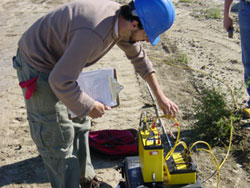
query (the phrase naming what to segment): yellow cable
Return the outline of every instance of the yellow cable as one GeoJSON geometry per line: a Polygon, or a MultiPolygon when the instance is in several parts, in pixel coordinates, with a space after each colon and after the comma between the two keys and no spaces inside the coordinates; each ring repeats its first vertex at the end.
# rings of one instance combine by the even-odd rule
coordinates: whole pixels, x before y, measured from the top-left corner
{"type": "MultiPolygon", "coordinates": [[[[220,170],[223,165],[225,162],[229,154],[231,147],[232,143],[233,127],[233,121],[231,117],[230,122],[230,137],[229,144],[226,155],[221,163],[222,164],[219,164],[217,159],[213,153],[211,147],[207,142],[203,141],[197,141],[191,145],[191,146],[189,149],[189,156],[191,156],[193,147],[198,144],[204,144],[209,148],[207,149],[197,149],[197,151],[204,151],[210,153],[212,160],[213,163],[217,171],[217,188],[219,188],[220,176],[220,170]]],[[[179,145],[182,145],[184,149],[187,149],[187,146],[185,142],[183,141],[179,141],[180,135],[180,127],[178,122],[174,117],[170,117],[175,123],[176,124],[178,129],[177,138],[175,144],[172,148],[167,154],[165,158],[165,162],[164,166],[166,171],[167,166],[166,161],[171,157],[175,150],[179,145]]],[[[156,121],[157,119],[164,118],[168,118],[169,120],[169,116],[167,115],[157,116],[152,122],[152,126],[156,121]]],[[[170,178],[168,174],[168,178],[170,178]]]]}
{"type": "MultiPolygon", "coordinates": [[[[193,146],[199,143],[202,143],[208,146],[209,150],[202,149],[205,151],[209,152],[211,155],[213,160],[212,161],[216,167],[218,173],[217,180],[217,188],[219,187],[220,175],[220,170],[223,165],[225,162],[229,154],[231,148],[232,142],[233,126],[233,122],[231,117],[230,128],[230,137],[229,144],[228,148],[227,153],[220,165],[219,165],[217,160],[213,153],[209,144],[203,141],[199,141],[194,143],[191,147],[190,152],[190,156],[192,153],[191,149],[192,151],[193,146]]],[[[186,66],[177,65],[169,62],[166,62],[167,64],[175,67],[198,72],[204,75],[209,76],[223,83],[229,88],[233,101],[235,110],[239,110],[239,107],[233,90],[230,84],[226,81],[218,77],[208,73],[186,66]]],[[[170,153],[171,151],[171,155],[173,152],[173,148],[175,149],[179,143],[178,144],[179,137],[178,137],[178,141],[177,139],[174,147],[173,147],[168,154],[171,156],[170,153]]],[[[158,61],[163,61],[160,59],[155,57],[151,57],[154,59],[158,61]]],[[[179,136],[179,128],[178,130],[178,134],[179,136]]],[[[201,150],[200,148],[199,150],[201,150]]]]}
{"type": "MultiPolygon", "coordinates": [[[[178,121],[173,117],[172,116],[170,117],[167,115],[163,115],[161,116],[157,116],[157,117],[153,119],[152,124],[153,125],[156,121],[157,119],[164,118],[170,119],[174,121],[177,126],[178,130],[177,138],[176,139],[175,144],[172,149],[171,149],[167,155],[168,156],[170,152],[172,154],[174,150],[177,146],[179,142],[180,134],[180,127],[178,121]]],[[[185,150],[187,148],[186,146],[185,150]]],[[[171,156],[170,154],[169,158],[171,156]]]]}
{"type": "Polygon", "coordinates": [[[165,158],[165,162],[166,161],[171,157],[175,150],[177,146],[181,145],[185,148],[183,149],[187,149],[187,146],[185,142],[181,141],[176,144],[174,146],[168,153],[165,158]]]}
{"type": "Polygon", "coordinates": [[[192,145],[189,150],[189,155],[193,154],[192,153],[192,151],[191,151],[194,146],[195,145],[201,143],[202,143],[208,146],[209,150],[203,149],[197,149],[199,152],[199,150],[209,152],[212,157],[213,160],[212,161],[214,164],[217,171],[217,188],[219,188],[220,176],[220,170],[223,165],[225,162],[229,154],[231,147],[232,143],[233,127],[233,121],[231,117],[230,122],[230,136],[229,145],[227,151],[227,153],[220,165],[218,162],[218,161],[212,151],[210,145],[206,142],[202,141],[198,141],[193,144],[192,145]]]}
{"type": "MultiPolygon", "coordinates": [[[[191,146],[189,149],[189,156],[191,156],[193,147],[198,144],[204,144],[209,148],[207,149],[197,149],[197,151],[204,151],[210,153],[212,160],[213,163],[217,171],[217,188],[219,188],[220,176],[220,170],[223,165],[225,162],[229,154],[231,148],[232,142],[233,126],[233,122],[231,117],[230,126],[230,138],[229,145],[226,156],[225,157],[221,163],[222,164],[219,164],[217,159],[213,153],[211,147],[207,142],[203,141],[197,141],[191,145],[191,146]]],[[[179,141],[180,133],[180,127],[176,119],[172,117],[171,116],[172,121],[173,119],[177,125],[178,131],[177,138],[175,144],[172,148],[167,154],[165,158],[165,163],[171,157],[175,150],[179,145],[181,145],[185,148],[183,149],[187,149],[187,146],[185,142],[183,141],[179,141]]],[[[160,118],[168,118],[167,114],[162,116],[157,117],[152,121],[154,122],[151,124],[155,123],[156,120],[160,118]]],[[[166,164],[164,164],[165,170],[168,170],[165,168],[167,168],[166,164]]],[[[169,176],[168,174],[168,178],[170,178],[169,176]]]]}
{"type": "Polygon", "coordinates": [[[228,148],[227,153],[224,159],[220,165],[220,169],[221,168],[223,164],[224,164],[226,160],[229,155],[230,150],[231,148],[232,142],[233,128],[233,121],[231,117],[230,122],[230,137],[229,144],[228,148]]]}

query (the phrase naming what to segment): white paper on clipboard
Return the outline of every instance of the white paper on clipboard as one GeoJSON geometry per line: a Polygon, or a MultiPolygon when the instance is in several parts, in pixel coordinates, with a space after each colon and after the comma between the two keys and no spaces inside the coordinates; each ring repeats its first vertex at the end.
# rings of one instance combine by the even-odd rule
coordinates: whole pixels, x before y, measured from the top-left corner
{"type": "MultiPolygon", "coordinates": [[[[79,87],[88,95],[95,100],[102,103],[107,106],[114,107],[118,106],[119,104],[119,94],[120,92],[123,88],[123,86],[118,83],[115,69],[113,68],[105,68],[107,69],[102,69],[84,72],[81,72],[77,80],[79,87]]],[[[68,109],[69,116],[71,119],[77,117],[72,111],[68,109]]]]}

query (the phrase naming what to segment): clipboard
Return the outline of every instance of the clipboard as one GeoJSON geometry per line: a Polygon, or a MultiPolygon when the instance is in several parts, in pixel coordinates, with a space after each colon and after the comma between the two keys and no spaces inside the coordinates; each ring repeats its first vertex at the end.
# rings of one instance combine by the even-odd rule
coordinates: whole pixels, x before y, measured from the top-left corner
{"type": "MultiPolygon", "coordinates": [[[[107,106],[109,106],[112,108],[116,107],[120,105],[119,94],[123,87],[117,80],[117,76],[116,71],[114,68],[104,68],[106,69],[101,69],[89,71],[81,72],[77,80],[77,82],[82,91],[84,92],[96,101],[100,102],[107,106]]],[[[68,108],[69,119],[72,119],[78,117],[69,109],[68,108]]]]}

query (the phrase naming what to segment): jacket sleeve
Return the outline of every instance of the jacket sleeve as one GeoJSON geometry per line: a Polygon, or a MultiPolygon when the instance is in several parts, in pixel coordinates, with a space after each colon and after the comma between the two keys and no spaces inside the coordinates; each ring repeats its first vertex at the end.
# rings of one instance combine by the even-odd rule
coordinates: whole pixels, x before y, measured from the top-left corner
{"type": "Polygon", "coordinates": [[[84,117],[92,110],[95,101],[80,89],[79,85],[76,81],[81,71],[86,64],[88,59],[98,46],[102,46],[102,42],[98,36],[89,30],[85,29],[80,30],[76,31],[72,34],[66,49],[63,55],[56,64],[50,74],[49,79],[49,83],[53,91],[58,98],[74,113],[79,117],[84,117]]]}
{"type": "Polygon", "coordinates": [[[137,42],[133,44],[128,43],[130,42],[124,41],[122,40],[117,43],[118,47],[122,49],[125,53],[128,59],[130,60],[134,67],[137,73],[144,79],[150,73],[155,72],[155,71],[152,64],[142,46],[140,42],[137,42]]]}

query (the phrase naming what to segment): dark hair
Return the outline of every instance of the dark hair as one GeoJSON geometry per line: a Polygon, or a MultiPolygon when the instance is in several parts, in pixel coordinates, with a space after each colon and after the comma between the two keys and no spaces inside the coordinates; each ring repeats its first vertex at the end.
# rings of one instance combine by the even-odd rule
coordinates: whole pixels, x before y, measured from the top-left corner
{"type": "Polygon", "coordinates": [[[121,6],[120,11],[121,16],[128,21],[138,21],[138,27],[139,29],[143,29],[142,23],[141,22],[138,16],[136,16],[132,15],[132,11],[135,10],[134,4],[132,0],[128,5],[125,5],[121,6]]]}

